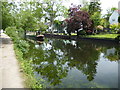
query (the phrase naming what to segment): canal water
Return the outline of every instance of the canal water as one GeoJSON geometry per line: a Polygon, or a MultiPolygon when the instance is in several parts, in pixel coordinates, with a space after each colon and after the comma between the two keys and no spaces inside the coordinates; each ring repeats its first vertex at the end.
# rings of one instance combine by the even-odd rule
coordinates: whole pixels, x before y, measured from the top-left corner
{"type": "Polygon", "coordinates": [[[83,41],[79,40],[80,41],[68,40],[46,38],[44,41],[37,42],[36,44],[30,43],[30,47],[29,52],[23,57],[26,58],[28,60],[32,60],[33,62],[33,64],[32,65],[34,69],[34,73],[37,79],[41,78],[43,79],[42,84],[46,85],[46,87],[51,88],[49,87],[56,88],[118,88],[118,63],[120,58],[119,53],[120,49],[118,45],[113,43],[103,43],[87,41],[83,41]]]}

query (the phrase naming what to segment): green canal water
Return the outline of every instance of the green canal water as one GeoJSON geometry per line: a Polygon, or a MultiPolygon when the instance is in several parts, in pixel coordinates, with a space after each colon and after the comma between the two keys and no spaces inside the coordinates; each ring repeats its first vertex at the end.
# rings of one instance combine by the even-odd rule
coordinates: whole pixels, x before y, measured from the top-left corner
{"type": "Polygon", "coordinates": [[[105,43],[94,42],[88,41],[80,41],[68,40],[50,39],[46,38],[43,42],[35,43],[37,44],[30,43],[30,47],[29,51],[24,57],[28,60],[32,60],[33,62],[32,66],[34,67],[34,73],[37,79],[38,78],[42,78],[44,81],[41,83],[46,85],[46,87],[59,88],[118,88],[118,63],[120,58],[119,53],[120,48],[119,47],[117,44],[105,43]]]}

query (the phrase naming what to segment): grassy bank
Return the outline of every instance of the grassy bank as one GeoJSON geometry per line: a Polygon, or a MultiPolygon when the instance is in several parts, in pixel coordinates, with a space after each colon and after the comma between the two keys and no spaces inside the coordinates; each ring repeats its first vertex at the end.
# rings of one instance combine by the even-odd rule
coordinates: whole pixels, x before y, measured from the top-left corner
{"type": "Polygon", "coordinates": [[[41,79],[38,80],[40,81],[36,80],[36,79],[34,74],[32,65],[32,61],[24,59],[23,56],[25,54],[29,51],[29,43],[25,40],[24,40],[20,37],[19,36],[17,32],[17,29],[14,27],[9,27],[5,29],[7,35],[8,34],[10,36],[14,44],[14,48],[17,60],[18,60],[20,65],[21,71],[22,73],[23,71],[23,75],[25,79],[25,88],[43,88],[43,86],[41,83],[37,83],[43,80],[41,79]]]}
{"type": "MultiPolygon", "coordinates": [[[[110,38],[114,39],[119,35],[120,35],[120,34],[97,34],[95,35],[85,35],[82,37],[86,37],[97,38],[110,38]]],[[[65,35],[62,33],[53,33],[56,35],[65,35]]],[[[72,36],[77,35],[76,33],[71,33],[72,36]]],[[[81,36],[80,34],[79,36],[81,36]]],[[[67,33],[67,35],[68,35],[68,34],[67,33]]]]}
{"type": "Polygon", "coordinates": [[[89,35],[86,37],[98,38],[110,38],[114,39],[120,34],[100,34],[98,35],[89,35]]]}

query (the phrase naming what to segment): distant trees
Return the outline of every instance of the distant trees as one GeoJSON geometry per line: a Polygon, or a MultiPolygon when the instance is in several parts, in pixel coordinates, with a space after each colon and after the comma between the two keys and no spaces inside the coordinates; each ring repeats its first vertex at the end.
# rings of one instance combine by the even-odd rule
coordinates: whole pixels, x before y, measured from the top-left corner
{"type": "Polygon", "coordinates": [[[102,17],[105,18],[108,22],[109,20],[110,15],[111,16],[115,9],[116,10],[118,9],[116,7],[112,7],[112,8],[107,9],[107,14],[106,14],[102,17]]]}
{"type": "Polygon", "coordinates": [[[54,33],[53,32],[55,27],[54,26],[54,21],[55,21],[57,17],[62,16],[63,18],[66,12],[66,9],[62,4],[61,0],[44,0],[43,3],[44,1],[43,5],[43,9],[45,14],[44,16],[45,22],[48,22],[49,24],[49,28],[50,26],[49,31],[50,32],[54,33]]]}
{"type": "Polygon", "coordinates": [[[109,20],[110,17],[114,11],[115,10],[118,8],[113,7],[109,9],[107,9],[107,13],[104,15],[103,15],[101,23],[103,23],[104,20],[104,22],[103,26],[106,28],[109,28],[110,25],[109,20]]]}
{"type": "Polygon", "coordinates": [[[96,28],[99,24],[100,26],[101,18],[101,7],[100,6],[101,4],[98,0],[94,2],[90,2],[89,6],[88,7],[88,11],[90,15],[90,17],[92,20],[94,24],[93,25],[95,31],[94,32],[98,31],[96,29],[96,28]]]}
{"type": "Polygon", "coordinates": [[[35,30],[47,31],[53,33],[55,29],[60,32],[65,32],[63,28],[65,25],[67,33],[71,34],[73,32],[77,32],[77,34],[78,36],[81,32],[82,31],[87,34],[92,34],[93,30],[93,27],[95,30],[98,25],[102,25],[103,27],[107,27],[109,26],[109,22],[108,21],[109,17],[116,8],[111,8],[106,15],[105,14],[103,18],[101,18],[101,10],[100,3],[99,1],[93,2],[84,2],[85,5],[83,7],[80,5],[77,6],[73,5],[69,10],[64,6],[62,4],[62,0],[42,0],[44,1],[35,2],[37,1],[29,2],[2,2],[2,28],[5,30],[6,27],[10,26],[14,26],[18,29],[22,29],[21,28],[25,31],[37,31],[35,30]],[[66,18],[68,18],[63,21],[62,21],[61,17],[66,18]],[[63,23],[66,23],[66,25],[64,24],[63,26],[63,23]]]}
{"type": "Polygon", "coordinates": [[[101,16],[100,12],[94,12],[91,16],[91,18],[94,24],[93,25],[93,26],[96,31],[96,27],[99,25],[100,25],[101,20],[101,16]]]}
{"type": "Polygon", "coordinates": [[[46,32],[50,32],[53,33],[55,29],[61,32],[63,27],[62,26],[62,20],[60,20],[60,17],[64,17],[63,18],[68,16],[67,13],[68,11],[66,7],[62,5],[62,0],[42,0],[44,1],[40,1],[36,2],[37,1],[29,2],[12,2],[14,1],[6,2],[2,2],[2,26],[4,30],[9,26],[14,26],[18,29],[23,29],[25,32],[26,35],[26,31],[34,31],[38,30],[46,32]]]}
{"type": "Polygon", "coordinates": [[[71,32],[75,32],[76,30],[77,34],[78,35],[81,31],[85,31],[84,33],[88,34],[92,34],[98,25],[100,25],[101,19],[101,11],[100,2],[98,1],[94,1],[96,2],[89,2],[91,3],[85,2],[83,3],[85,4],[82,8],[81,5],[77,6],[73,5],[76,7],[71,7],[69,10],[69,17],[70,18],[66,19],[67,25],[67,31],[70,35],[71,32]]]}
{"type": "Polygon", "coordinates": [[[96,2],[90,2],[89,6],[88,7],[88,11],[90,15],[92,15],[96,12],[100,12],[99,13],[101,12],[100,2],[98,1],[94,1],[96,2]]]}

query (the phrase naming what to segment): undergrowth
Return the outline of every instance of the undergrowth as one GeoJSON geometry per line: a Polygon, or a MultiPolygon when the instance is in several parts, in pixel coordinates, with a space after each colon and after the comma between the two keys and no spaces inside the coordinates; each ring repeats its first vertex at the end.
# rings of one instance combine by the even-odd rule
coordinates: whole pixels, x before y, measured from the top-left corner
{"type": "MultiPolygon", "coordinates": [[[[14,44],[14,48],[17,60],[19,61],[21,70],[23,73],[24,78],[25,76],[25,88],[43,88],[43,85],[39,83],[38,82],[35,77],[32,65],[32,61],[30,60],[25,60],[23,57],[23,55],[27,53],[29,49],[29,45],[30,46],[28,42],[19,36],[18,31],[20,30],[18,30],[14,27],[9,27],[5,29],[6,33],[6,34],[10,36],[14,44]]],[[[41,79],[40,79],[41,81],[43,80],[41,79]]]]}

